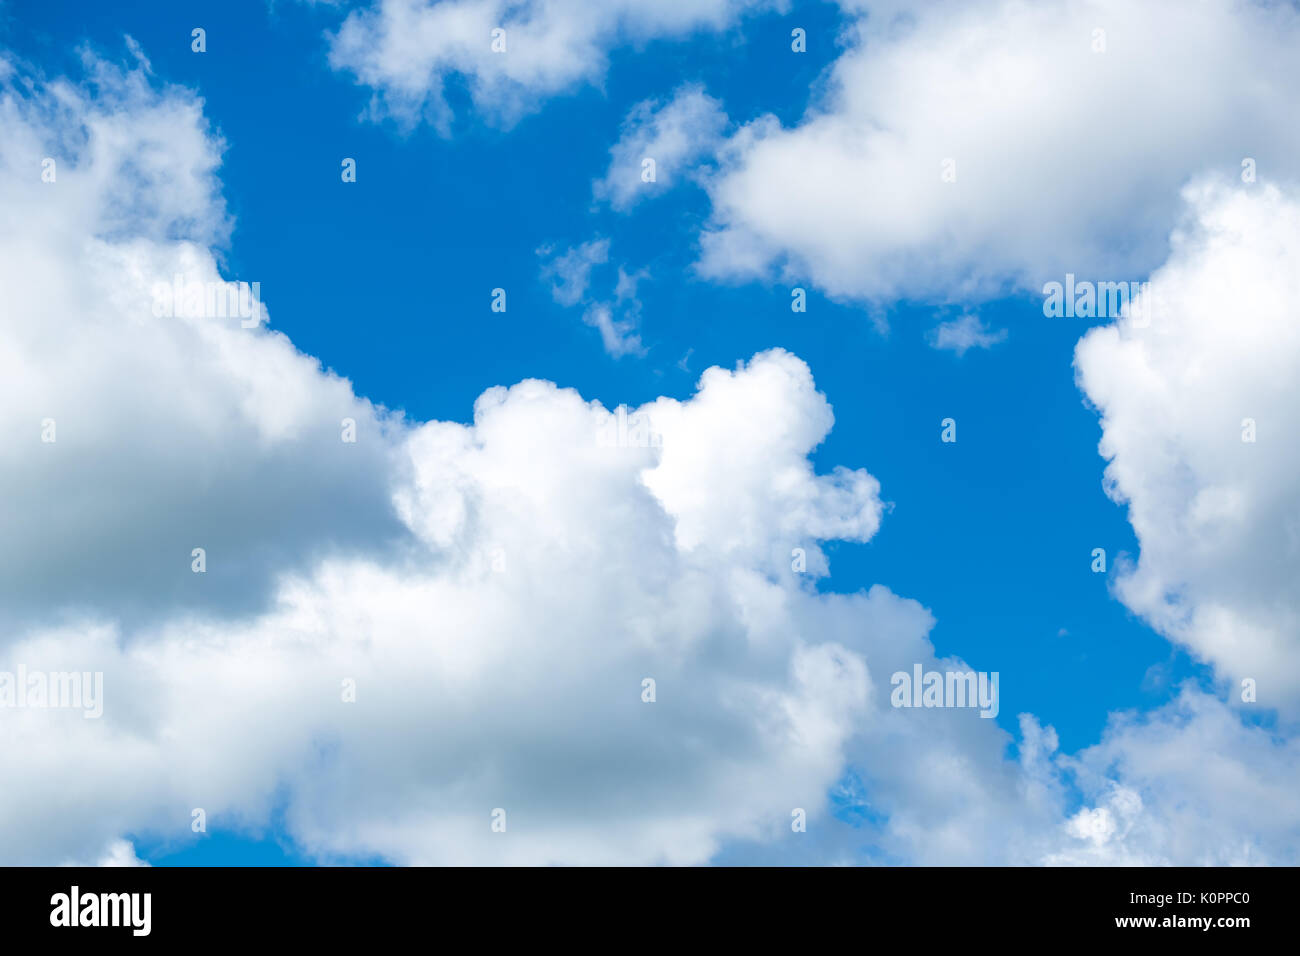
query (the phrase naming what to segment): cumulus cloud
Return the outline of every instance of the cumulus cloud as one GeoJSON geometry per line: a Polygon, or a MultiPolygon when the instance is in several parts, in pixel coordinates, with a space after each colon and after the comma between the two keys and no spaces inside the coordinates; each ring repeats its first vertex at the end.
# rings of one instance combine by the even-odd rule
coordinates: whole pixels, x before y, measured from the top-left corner
{"type": "Polygon", "coordinates": [[[126,840],[117,840],[110,844],[107,854],[101,858],[97,865],[101,867],[140,867],[149,866],[147,862],[142,861],[136,856],[133,844],[126,840]]]}
{"type": "Polygon", "coordinates": [[[1070,817],[1045,862],[1064,865],[1295,865],[1300,858],[1300,801],[1292,784],[1300,773],[1300,740],[1243,723],[1237,713],[1222,701],[1186,685],[1174,701],[1150,714],[1125,713],[1114,716],[1098,744],[1061,761],[1063,771],[1076,780],[1089,802],[1070,817]]]}
{"type": "MultiPolygon", "coordinates": [[[[6,586],[31,606],[3,646],[7,671],[103,672],[103,717],[88,720],[79,709],[5,707],[0,746],[24,771],[0,796],[0,817],[25,823],[0,835],[6,862],[127,858],[123,834],[171,843],[190,838],[191,810],[202,807],[212,827],[259,828],[279,806],[291,834],[309,854],[416,862],[705,862],[725,839],[757,837],[800,805],[820,814],[854,722],[873,699],[863,656],[778,612],[783,603],[818,600],[789,566],[792,548],[806,549],[810,576],[825,568],[821,539],[866,540],[879,524],[878,485],[862,470],[815,475],[806,457],[831,427],[830,409],[801,360],[777,351],[730,372],[710,370],[693,400],[662,399],[642,409],[658,440],[630,443],[615,414],[546,382],[485,392],[471,425],[393,421],[262,324],[246,329],[238,317],[155,315],[154,286],[178,275],[216,283],[225,216],[214,183],[219,150],[191,93],[155,86],[142,65],[125,71],[91,60],[95,86],[8,87],[3,101],[4,267],[21,300],[4,311],[6,406],[6,586]],[[247,603],[219,588],[222,565],[234,565],[230,588],[252,581],[268,592],[247,603]],[[190,545],[208,545],[207,574],[191,572],[190,545]],[[358,442],[341,441],[341,418],[357,420],[358,442]],[[506,809],[508,834],[492,833],[490,813],[506,809]],[[57,158],[55,181],[41,182],[44,155],[57,158]],[[56,441],[41,442],[43,417],[57,420],[56,441]],[[642,702],[644,679],[657,680],[656,702],[642,702]],[[344,702],[344,681],[355,681],[356,702],[344,702]],[[711,488],[730,487],[721,510],[711,488]]],[[[636,286],[624,272],[614,298],[636,286]]]]}
{"type": "Polygon", "coordinates": [[[850,757],[865,769],[871,811],[886,820],[865,829],[864,838],[875,851],[874,862],[911,862],[936,865],[1165,866],[1294,865],[1300,861],[1300,800],[1291,784],[1300,772],[1300,738],[1244,721],[1232,705],[1189,684],[1168,704],[1147,713],[1113,713],[1099,742],[1074,754],[1061,754],[1055,730],[1022,713],[1017,762],[1002,761],[997,747],[1010,743],[1004,735],[958,722],[867,728],[850,757]]]}
{"type": "Polygon", "coordinates": [[[141,616],[183,608],[247,612],[268,598],[275,573],[336,552],[386,547],[406,534],[390,503],[394,461],[385,431],[401,424],[264,325],[235,314],[222,287],[223,318],[201,294],[195,310],[158,298],[161,289],[216,289],[223,280],[260,278],[222,276],[215,252],[230,230],[215,174],[223,145],[208,129],[199,100],[187,91],[156,85],[142,62],[125,71],[88,55],[84,84],[57,81],[27,89],[28,77],[10,76],[0,87],[0,277],[7,298],[0,314],[0,493],[7,505],[0,513],[0,617],[7,626],[51,605],[141,616]],[[194,548],[207,551],[207,573],[190,571],[194,548]],[[340,441],[345,417],[357,422],[357,443],[340,441]]]}
{"type": "Polygon", "coordinates": [[[818,586],[829,571],[825,541],[870,541],[885,512],[878,482],[857,462],[818,473],[809,459],[835,421],[805,362],[779,349],[703,374],[689,399],[660,398],[621,414],[549,382],[531,380],[480,395],[471,423],[401,421],[374,407],[276,333],[229,318],[154,315],[152,287],[178,273],[216,281],[225,217],[213,177],[220,151],[192,95],[90,60],[95,85],[7,86],[0,104],[0,238],[10,300],[0,321],[6,417],[4,580],[27,610],[8,628],[0,669],[104,673],[103,716],[41,706],[0,709],[0,750],[23,771],[0,790],[0,845],[4,862],[134,861],[140,844],[192,841],[191,811],[202,808],[212,829],[261,831],[275,818],[309,857],[421,863],[700,863],[730,848],[802,845],[820,861],[845,859],[845,848],[821,843],[837,804],[862,810],[871,858],[886,862],[1071,862],[1102,852],[1185,862],[1293,854],[1295,810],[1273,780],[1294,777],[1294,747],[1241,723],[1223,704],[1188,694],[1165,714],[1118,722],[1098,746],[1072,759],[1058,754],[1053,732],[1024,719],[1017,760],[1006,759],[1012,737],[970,709],[904,711],[889,706],[890,674],[913,667],[967,669],[965,660],[935,658],[927,610],[881,586],[845,595],[818,586]],[[205,576],[190,572],[189,549],[197,537],[222,533],[205,576]],[[1224,761],[1180,800],[1193,752],[1224,761]],[[1270,808],[1265,822],[1219,806],[1219,796],[1270,808]],[[214,584],[223,561],[241,567],[224,592],[214,584]],[[57,181],[41,182],[42,157],[59,157],[57,181]],[[791,833],[792,809],[808,811],[809,834],[791,833]],[[358,442],[339,440],[343,416],[356,418],[358,442]],[[57,442],[40,442],[43,416],[57,419],[57,442]],[[144,152],[143,175],[113,175],[144,152]],[[495,809],[505,811],[506,832],[492,832],[495,809]]]}
{"type": "Polygon", "coordinates": [[[647,196],[670,189],[693,174],[693,164],[716,149],[721,143],[727,117],[719,101],[709,96],[697,85],[687,85],[678,89],[667,104],[651,100],[636,104],[625,119],[620,139],[611,149],[611,161],[606,176],[594,183],[595,198],[607,200],[616,210],[627,210],[647,196]],[[653,179],[648,174],[647,159],[653,163],[653,179]]]}
{"type": "Polygon", "coordinates": [[[452,117],[445,91],[454,82],[463,82],[478,112],[495,123],[510,125],[548,98],[602,80],[612,48],[663,38],[680,38],[700,30],[719,31],[732,26],[750,9],[783,6],[772,0],[685,0],[668,4],[639,0],[615,0],[594,4],[571,0],[458,0],[449,3],[426,0],[380,0],[368,7],[351,13],[331,40],[330,61],[335,68],[353,73],[359,82],[374,89],[371,114],[390,117],[409,127],[425,119],[446,130],[452,117]],[[493,50],[494,30],[505,31],[496,37],[498,53],[493,50]]]}
{"type": "Polygon", "coordinates": [[[65,862],[63,866],[73,867],[92,866],[111,868],[118,867],[134,868],[139,867],[147,867],[151,865],[137,857],[133,843],[125,839],[116,839],[109,843],[101,856],[94,862],[75,861],[65,862]]]}
{"type": "Polygon", "coordinates": [[[861,4],[867,14],[849,31],[853,44],[831,70],[828,94],[791,128],[766,115],[746,125],[728,142],[722,172],[710,181],[714,220],[702,237],[701,272],[717,278],[754,278],[778,271],[814,282],[831,296],[881,302],[903,297],[945,302],[987,297],[1012,289],[1033,290],[1069,271],[1093,280],[1138,280],[1165,259],[1183,184],[1210,168],[1236,173],[1246,157],[1273,178],[1300,174],[1300,128],[1276,119],[1290,114],[1300,63],[1291,53],[1300,41],[1300,17],[1293,7],[1218,0],[1189,7],[1174,0],[1149,3],[987,0],[975,3],[861,4]]]}
{"type": "Polygon", "coordinates": [[[1187,215],[1173,237],[1171,259],[1153,274],[1143,303],[1112,325],[1092,330],[1078,344],[1075,362],[1080,386],[1100,412],[1108,491],[1125,506],[1141,548],[1136,565],[1120,572],[1115,585],[1121,599],[1158,629],[1213,666],[1239,699],[1243,678],[1256,681],[1259,704],[1296,711],[1300,698],[1300,513],[1296,504],[1300,458],[1292,438],[1300,428],[1295,382],[1300,381],[1300,325],[1295,321],[1300,293],[1300,199],[1294,190],[1263,184],[1243,187],[1206,179],[1186,189],[1187,215]]]}
{"type": "MultiPolygon", "coordinates": [[[[412,480],[397,493],[398,509],[427,550],[417,564],[326,561],[308,575],[282,578],[274,609],[245,622],[172,621],[127,635],[113,625],[38,630],[8,650],[13,658],[48,671],[91,670],[105,673],[105,716],[88,721],[78,712],[28,710],[3,723],[6,753],[24,754],[25,784],[4,791],[4,815],[31,823],[5,835],[4,857],[22,860],[153,827],[183,833],[192,807],[204,807],[210,822],[253,821],[282,799],[291,833],[311,852],[344,856],[377,854],[399,862],[705,862],[725,838],[756,837],[803,805],[816,815],[840,770],[851,729],[874,697],[862,654],[800,623],[797,608],[816,599],[788,568],[792,542],[815,552],[820,538],[869,538],[880,518],[875,482],[862,471],[815,476],[805,457],[830,426],[829,410],[800,360],[776,351],[732,373],[712,369],[689,402],[663,399],[641,410],[662,440],[656,447],[599,440],[613,425],[611,413],[547,382],[527,382],[483,394],[472,427],[433,421],[414,430],[404,444],[412,480]],[[507,810],[508,835],[491,832],[490,812],[507,810]],[[656,702],[642,701],[645,678],[656,680],[656,702]],[[355,681],[356,703],[341,700],[345,680],[355,681]],[[718,487],[729,487],[726,510],[717,510],[718,487]]],[[[867,605],[895,600],[881,591],[867,605]]]]}

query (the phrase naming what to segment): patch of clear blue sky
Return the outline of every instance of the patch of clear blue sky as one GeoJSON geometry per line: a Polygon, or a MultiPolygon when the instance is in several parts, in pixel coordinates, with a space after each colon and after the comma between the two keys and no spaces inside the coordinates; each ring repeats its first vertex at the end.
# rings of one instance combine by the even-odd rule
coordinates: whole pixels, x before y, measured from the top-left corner
{"type": "MultiPolygon", "coordinates": [[[[913,302],[893,305],[883,334],[864,308],[809,294],[807,314],[791,313],[788,283],[712,284],[691,274],[708,197],[689,185],[622,215],[592,204],[591,180],[602,175],[629,107],[694,80],[721,101],[736,122],[772,111],[786,124],[797,122],[833,56],[839,14],[828,4],[800,4],[792,14],[753,16],[731,32],[613,52],[604,89],[584,87],[552,99],[508,131],[487,127],[453,88],[456,117],[449,139],[424,126],[409,134],[357,119],[371,93],[328,67],[323,32],[341,21],[343,10],[295,3],[23,0],[0,6],[0,42],[51,76],[78,72],[75,46],[84,41],[112,59],[127,59],[123,33],[139,41],[160,80],[195,88],[228,147],[220,174],[236,227],[225,263],[228,277],[261,283],[274,325],[371,399],[420,419],[468,420],[482,390],[528,377],[548,378],[608,405],[636,404],[662,394],[686,399],[704,367],[731,366],[763,349],[782,346],[806,360],[835,409],[835,429],[814,456],[821,471],[838,464],[869,469],[893,507],[868,545],[829,544],[832,575],[821,587],[847,593],[879,583],[930,608],[937,621],[932,637],[938,652],[1001,675],[999,724],[1015,734],[1018,713],[1029,711],[1056,728],[1066,751],[1094,743],[1113,709],[1145,709],[1168,700],[1180,680],[1206,674],[1124,610],[1090,566],[1092,548],[1105,547],[1109,561],[1138,549],[1123,510],[1103,495],[1098,421],[1074,384],[1071,353],[1085,322],[1044,318],[1038,298],[1012,298],[979,306],[985,323],[1010,330],[1006,342],[959,357],[929,348],[925,334],[946,314],[913,302]],[[611,263],[593,275],[598,293],[610,294],[617,264],[651,273],[639,288],[646,357],[611,359],[577,309],[555,305],[540,275],[539,246],[569,247],[599,236],[611,239],[611,263]],[[808,30],[808,54],[788,50],[792,26],[808,30]],[[208,53],[190,52],[190,29],[206,28],[208,53]],[[358,183],[340,182],[341,158],[357,159],[358,183]],[[940,443],[940,421],[957,419],[958,443],[940,443]],[[490,312],[490,292],[507,289],[508,312],[490,312]]],[[[140,837],[141,852],[158,863],[301,863],[278,827],[263,835],[224,831],[216,819],[210,835],[185,849],[140,837]]],[[[840,818],[850,826],[865,814],[838,802],[840,818]]]]}

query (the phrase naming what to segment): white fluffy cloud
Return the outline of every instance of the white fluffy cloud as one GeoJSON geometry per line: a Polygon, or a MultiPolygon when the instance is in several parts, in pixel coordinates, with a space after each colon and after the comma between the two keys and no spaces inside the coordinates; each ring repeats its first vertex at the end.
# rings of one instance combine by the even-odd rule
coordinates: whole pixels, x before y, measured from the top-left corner
{"type": "Polygon", "coordinates": [[[1089,803],[1070,817],[1044,862],[1071,865],[1296,865],[1300,860],[1300,802],[1293,783],[1300,775],[1300,740],[1243,724],[1233,709],[1217,699],[1186,686],[1172,703],[1149,715],[1124,714],[1113,717],[1100,743],[1061,763],[1079,783],[1089,803]]]}
{"type": "Polygon", "coordinates": [[[701,270],[712,277],[755,277],[778,270],[809,279],[833,296],[883,302],[902,297],[947,301],[989,296],[1013,287],[1035,291],[1068,271],[1093,280],[1138,280],[1164,259],[1183,184],[1208,168],[1235,174],[1246,157],[1255,159],[1262,178],[1300,175],[1300,126],[1278,119],[1291,115],[1300,75],[1300,17],[1292,7],[1220,0],[1205,3],[1050,0],[1042,3],[989,0],[909,6],[865,3],[868,13],[850,32],[855,43],[833,66],[828,95],[791,129],[767,115],[745,126],[724,149],[724,171],[711,182],[714,223],[703,235],[701,270]],[[1105,52],[1094,52],[1095,30],[1104,30],[1105,52]],[[945,182],[947,160],[956,180],[945,182]]]}
{"type": "MultiPolygon", "coordinates": [[[[126,633],[111,625],[38,629],[6,650],[30,669],[103,671],[104,717],[89,721],[76,711],[14,711],[3,724],[5,752],[23,755],[24,785],[4,789],[3,815],[29,824],[4,836],[6,860],[73,854],[122,832],[184,835],[192,808],[202,807],[212,826],[262,822],[274,799],[284,800],[289,831],[310,853],[379,856],[401,862],[705,862],[726,838],[754,838],[787,822],[792,806],[820,815],[857,721],[875,701],[863,655],[805,626],[799,608],[816,600],[787,566],[792,542],[814,551],[819,537],[867,538],[880,518],[875,483],[862,471],[814,476],[805,457],[830,425],[829,411],[801,361],[771,352],[732,374],[713,369],[690,402],[660,400],[647,410],[662,448],[599,440],[612,416],[573,393],[540,381],[489,391],[477,402],[473,427],[428,422],[405,440],[412,480],[397,492],[397,507],[425,547],[416,562],[340,560],[282,579],[272,611],[238,623],[180,619],[126,633]],[[490,812],[506,809],[508,834],[491,832],[490,812]],[[657,701],[642,702],[642,680],[656,680],[657,701]],[[342,681],[356,681],[357,702],[342,702],[342,681]],[[716,488],[729,488],[724,510],[718,510],[716,488]]],[[[895,600],[881,591],[868,604],[895,600]]]]}
{"type": "Polygon", "coordinates": [[[878,485],[862,470],[815,476],[806,458],[833,422],[805,364],[785,352],[766,353],[733,373],[710,370],[693,400],[648,405],[656,442],[631,443],[609,412],[547,382],[485,392],[471,426],[432,422],[415,427],[383,415],[275,333],[228,318],[155,315],[155,283],[221,278],[210,244],[224,236],[225,216],[214,186],[219,152],[190,93],[155,87],[142,64],[126,72],[90,60],[99,95],[72,84],[7,89],[0,105],[5,287],[16,290],[4,309],[6,586],[30,605],[3,646],[3,670],[104,672],[103,717],[86,720],[79,709],[4,708],[0,747],[24,772],[0,797],[0,818],[25,821],[0,833],[0,857],[11,862],[135,858],[123,835],[188,840],[192,809],[203,808],[212,827],[264,826],[274,805],[307,853],[433,862],[705,862],[724,840],[759,836],[804,805],[815,818],[843,764],[845,743],[873,696],[862,654],[800,626],[794,608],[815,599],[789,567],[791,548],[805,548],[812,574],[824,566],[819,539],[866,540],[879,524],[878,485]],[[208,547],[208,573],[190,572],[190,546],[208,547]],[[490,831],[493,808],[507,810],[508,834],[490,831]],[[358,442],[341,441],[342,418],[357,419],[358,442]],[[658,680],[655,704],[641,701],[644,678],[658,680]],[[56,420],[55,442],[41,442],[43,418],[56,420]],[[43,157],[56,159],[54,182],[41,181],[43,157]],[[342,681],[356,681],[357,702],[342,701],[342,681]],[[268,594],[230,593],[249,579],[268,594]]]}
{"type": "Polygon", "coordinates": [[[380,547],[405,533],[390,504],[394,459],[382,432],[398,425],[274,331],[241,327],[241,318],[155,317],[154,285],[217,283],[222,279],[212,247],[229,232],[215,177],[222,145],[209,134],[198,99],[181,90],[155,88],[143,63],[124,72],[90,57],[85,65],[94,89],[58,80],[30,93],[16,75],[0,86],[0,280],[7,293],[0,314],[0,493],[7,505],[0,513],[0,615],[7,626],[51,605],[142,615],[179,607],[247,611],[268,597],[275,573],[337,551],[380,547]],[[206,548],[209,567],[205,576],[190,571],[192,549],[206,548]],[[360,437],[355,445],[340,442],[343,418],[355,419],[360,437]]]}
{"type": "Polygon", "coordinates": [[[1268,185],[1242,186],[1206,180],[1187,188],[1188,216],[1174,236],[1171,260],[1151,275],[1149,317],[1128,315],[1113,325],[1092,330],[1077,346],[1076,363],[1080,385],[1101,413],[1107,484],[1114,499],[1125,504],[1142,550],[1136,564],[1118,577],[1118,595],[1156,628],[1214,666],[1238,699],[1240,679],[1254,679],[1261,706],[1300,709],[1300,500],[1297,491],[1300,457],[1293,438],[1300,430],[1297,384],[1300,380],[1300,200],[1295,192],[1268,185]]]}
{"type": "Polygon", "coordinates": [[[709,96],[697,84],[679,88],[666,104],[650,100],[638,104],[628,113],[619,141],[610,149],[611,161],[607,174],[593,185],[596,198],[607,200],[615,209],[626,210],[644,198],[670,189],[694,173],[693,164],[703,156],[711,155],[720,144],[727,117],[719,101],[709,96]],[[645,160],[653,160],[653,180],[646,172],[645,160]]]}
{"type": "Polygon", "coordinates": [[[266,828],[275,812],[303,852],[328,859],[377,856],[394,862],[705,863],[727,847],[802,844],[824,861],[845,858],[843,847],[825,845],[831,792],[851,767],[878,819],[865,832],[886,860],[923,862],[1084,862],[1100,851],[1183,862],[1250,856],[1272,839],[1293,857],[1295,807],[1270,779],[1294,777],[1295,749],[1241,725],[1221,704],[1189,696],[1164,715],[1121,725],[1078,759],[1058,756],[1053,733],[1025,720],[1018,763],[1004,759],[1010,736],[971,710],[901,711],[888,704],[891,673],[964,663],[935,661],[926,609],[879,586],[851,595],[818,592],[813,579],[828,572],[820,541],[868,541],[883,519],[879,485],[858,463],[817,475],[808,459],[834,423],[805,363],[779,349],[703,375],[691,399],[660,398],[632,412],[648,433],[553,383],[528,381],[481,395],[471,424],[401,422],[372,407],[276,333],[232,320],[159,317],[149,309],[152,286],[178,273],[214,281],[225,217],[213,179],[219,153],[193,96],[90,60],[99,94],[71,84],[6,87],[0,106],[0,267],[12,295],[0,313],[4,368],[5,583],[28,602],[0,645],[0,670],[103,671],[103,717],[86,720],[78,709],[0,709],[0,750],[21,771],[0,792],[0,852],[4,862],[135,861],[125,835],[183,844],[197,807],[213,829],[266,828]],[[1192,784],[1195,805],[1179,802],[1191,752],[1247,755],[1192,784]],[[1219,808],[1216,797],[1267,801],[1268,821],[1219,808]],[[190,574],[189,548],[214,534],[207,575],[190,574]],[[790,833],[794,807],[808,810],[809,834],[790,833]],[[340,442],[341,418],[357,419],[358,443],[340,442]],[[40,182],[42,157],[58,157],[56,182],[40,182]],[[57,442],[40,442],[42,417],[57,419],[57,442]],[[1076,779],[1089,801],[1080,812],[1066,797],[1076,779]],[[507,832],[491,832],[493,809],[506,810],[507,832]],[[655,679],[656,702],[642,702],[644,678],[655,679]],[[791,569],[795,549],[805,550],[806,573],[791,569]],[[240,568],[221,589],[222,567],[240,568]]]}
{"type": "Polygon", "coordinates": [[[409,126],[425,119],[445,129],[452,118],[445,91],[452,81],[463,82],[478,112],[497,123],[512,123],[548,97],[602,80],[610,51],[616,46],[684,36],[698,30],[721,30],[735,24],[747,9],[781,6],[772,0],[679,0],[670,4],[643,0],[607,0],[595,4],[577,0],[449,0],[379,0],[370,7],[351,13],[331,41],[330,58],[333,67],[354,73],[358,81],[376,90],[371,111],[409,126]],[[493,30],[504,30],[504,52],[493,51],[493,30]]]}

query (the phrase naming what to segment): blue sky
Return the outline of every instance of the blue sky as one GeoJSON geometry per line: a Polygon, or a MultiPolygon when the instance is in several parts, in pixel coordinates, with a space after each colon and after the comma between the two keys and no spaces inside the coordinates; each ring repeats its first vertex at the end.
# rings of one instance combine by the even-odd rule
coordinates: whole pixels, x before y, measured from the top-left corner
{"type": "MultiPolygon", "coordinates": [[[[1159,712],[1192,688],[1224,697],[1222,675],[1121,600],[1112,586],[1121,558],[1141,551],[1127,511],[1104,493],[1100,416],[1075,379],[1074,350],[1088,329],[1111,318],[1045,318],[1040,294],[993,268],[993,290],[962,297],[924,288],[846,293],[811,272],[721,278],[700,273],[700,236],[716,210],[711,191],[687,183],[623,212],[592,198],[629,111],[647,99],[666,102],[682,84],[698,83],[726,109],[729,134],[766,113],[792,129],[824,102],[833,65],[852,48],[854,15],[825,2],[756,11],[716,29],[612,44],[600,80],[540,96],[517,122],[499,122],[474,104],[461,76],[449,75],[450,129],[362,115],[374,91],[329,61],[330,34],[358,4],[126,2],[109,6],[23,0],[0,5],[0,47],[45,77],[78,75],[82,47],[114,64],[130,61],[125,36],[139,43],[158,85],[177,84],[200,96],[204,116],[226,145],[216,177],[235,229],[215,250],[222,276],[259,280],[273,326],[372,402],[404,413],[408,421],[473,422],[473,403],[486,389],[536,377],[612,407],[692,397],[704,368],[731,368],[768,349],[783,348],[803,360],[834,411],[834,428],[810,456],[817,473],[864,468],[879,481],[886,511],[870,541],[826,541],[831,573],[814,583],[822,593],[853,594],[880,584],[930,610],[934,657],[958,656],[977,671],[999,671],[1006,758],[1017,758],[1023,712],[1056,729],[1062,754],[1097,744],[1115,711],[1159,712]],[[546,254],[604,238],[610,259],[592,272],[592,295],[610,295],[619,266],[648,273],[636,287],[643,354],[609,355],[598,331],[582,321],[583,306],[557,303],[543,271],[546,254]],[[935,327],[969,313],[1005,339],[961,354],[932,345],[935,327]],[[792,23],[808,30],[808,53],[788,52],[792,23]],[[950,416],[958,421],[959,441],[941,443],[940,422],[950,416]],[[357,183],[340,182],[341,158],[357,159],[357,183]],[[191,53],[189,31],[206,28],[208,52],[191,53]],[[792,287],[807,288],[807,313],[790,311],[792,287]],[[1108,573],[1092,573],[1092,549],[1106,549],[1108,573]],[[490,311],[491,291],[507,290],[507,312],[490,311]]],[[[156,865],[309,863],[321,859],[295,832],[292,807],[220,816],[200,838],[131,822],[124,831],[139,858],[156,865]]],[[[833,813],[828,840],[859,861],[908,862],[908,855],[859,824],[874,802],[870,773],[848,762],[836,782],[860,789],[865,806],[833,813]]],[[[719,861],[802,859],[797,848],[765,855],[726,840],[719,861]]],[[[1169,250],[1157,240],[1154,264],[1135,254],[1131,271],[1097,275],[1143,281],[1169,250]]],[[[341,853],[351,863],[401,862],[378,848],[341,853]]],[[[1067,817],[1090,801],[1071,787],[1062,799],[1067,817]]],[[[1274,716],[1245,714],[1246,726],[1274,716]]]]}

